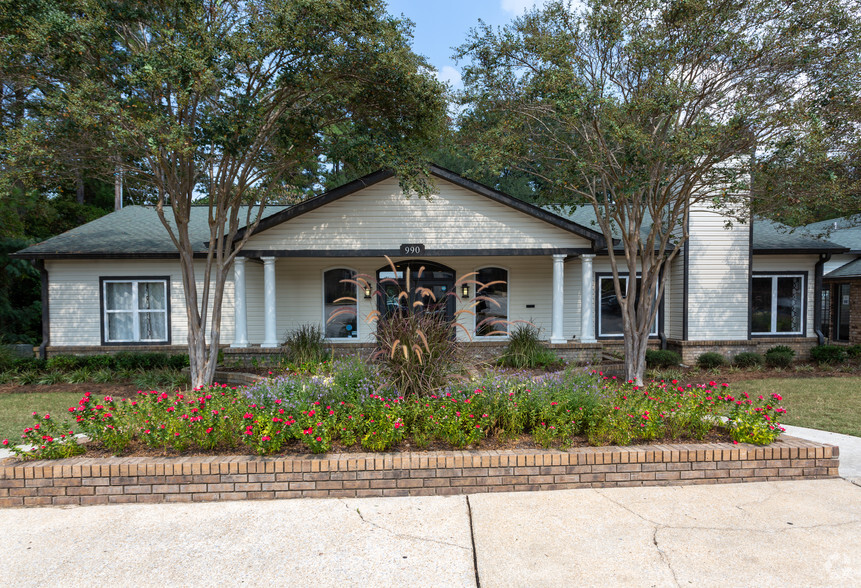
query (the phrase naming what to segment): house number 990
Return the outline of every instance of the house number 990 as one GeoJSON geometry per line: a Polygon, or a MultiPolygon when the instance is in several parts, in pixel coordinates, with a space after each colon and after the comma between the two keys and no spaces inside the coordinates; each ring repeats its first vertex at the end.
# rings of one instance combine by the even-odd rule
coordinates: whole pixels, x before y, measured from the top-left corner
{"type": "Polygon", "coordinates": [[[400,254],[404,256],[421,255],[425,253],[425,248],[424,244],[400,244],[400,254]]]}

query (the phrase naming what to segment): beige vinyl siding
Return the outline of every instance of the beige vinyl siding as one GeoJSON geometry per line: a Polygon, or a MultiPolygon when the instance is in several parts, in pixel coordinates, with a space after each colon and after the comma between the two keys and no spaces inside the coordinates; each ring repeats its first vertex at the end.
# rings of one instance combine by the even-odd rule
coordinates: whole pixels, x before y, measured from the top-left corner
{"type": "Polygon", "coordinates": [[[810,337],[814,335],[813,327],[814,277],[815,266],[817,259],[816,255],[753,255],[753,274],[773,272],[794,272],[807,274],[807,285],[805,295],[806,334],[810,337]]]}
{"type": "Polygon", "coordinates": [[[731,340],[746,339],[748,327],[749,251],[749,224],[735,221],[730,229],[725,228],[727,218],[714,210],[693,209],[690,216],[688,296],[688,340],[731,340]]]}
{"type": "Polygon", "coordinates": [[[832,256],[830,260],[824,263],[823,274],[827,274],[832,271],[839,268],[848,263],[858,258],[858,255],[842,254],[837,254],[832,256]]]}
{"type": "Polygon", "coordinates": [[[683,249],[673,261],[669,269],[664,273],[670,277],[665,289],[665,326],[667,337],[680,340],[683,336],[684,304],[684,254],[683,249]]]}
{"type": "MultiPolygon", "coordinates": [[[[123,277],[130,278],[168,276],[170,281],[170,309],[171,345],[183,345],[187,343],[187,319],[180,267],[177,261],[169,260],[93,260],[49,261],[45,263],[49,276],[49,313],[51,346],[96,346],[101,344],[101,325],[102,321],[99,285],[101,278],[123,277]]],[[[225,286],[221,326],[221,343],[230,342],[233,337],[234,314],[233,309],[233,284],[231,279],[225,286]]],[[[198,293],[202,288],[203,262],[196,262],[196,271],[198,278],[198,293]]]]}
{"type": "Polygon", "coordinates": [[[423,243],[427,249],[470,249],[590,247],[588,240],[458,186],[437,178],[437,192],[429,199],[413,196],[408,198],[403,195],[395,178],[383,181],[257,234],[249,240],[247,248],[255,250],[280,249],[321,250],[380,249],[396,252],[403,243],[423,243]]]}
{"type": "MultiPolygon", "coordinates": [[[[377,271],[387,263],[384,258],[279,258],[276,262],[277,326],[279,341],[283,341],[286,333],[304,324],[323,325],[323,272],[335,268],[350,268],[374,281],[377,271]]],[[[490,256],[472,257],[443,257],[422,259],[451,267],[458,278],[483,267],[492,266],[506,268],[509,273],[509,321],[530,321],[541,329],[542,338],[549,338],[551,322],[552,284],[552,256],[497,257],[490,256]]],[[[246,290],[248,302],[249,341],[253,344],[261,344],[263,337],[263,285],[262,270],[250,270],[257,264],[247,263],[246,268],[246,290]]],[[[579,327],[579,274],[579,266],[570,263],[566,265],[565,296],[565,337],[576,334],[579,327]]],[[[366,322],[368,315],[376,308],[375,299],[365,300],[363,293],[359,292],[357,328],[360,342],[372,342],[375,324],[366,322]]],[[[462,312],[460,322],[470,333],[474,333],[474,316],[462,312]]],[[[465,309],[466,303],[457,291],[457,310],[465,309]]],[[[458,329],[458,339],[466,339],[463,331],[458,329]]],[[[470,285],[470,294],[474,296],[474,286],[470,285]]]]}

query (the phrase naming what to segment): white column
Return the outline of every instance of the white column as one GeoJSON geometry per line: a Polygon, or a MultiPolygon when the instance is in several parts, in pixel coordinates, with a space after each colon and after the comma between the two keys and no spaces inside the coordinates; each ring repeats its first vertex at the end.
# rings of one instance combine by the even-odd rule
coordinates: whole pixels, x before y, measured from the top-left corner
{"type": "Polygon", "coordinates": [[[553,254],[553,286],[552,309],[552,326],[550,343],[567,343],[563,334],[564,328],[564,306],[563,302],[564,296],[564,266],[565,254],[553,254]]]}
{"type": "Polygon", "coordinates": [[[237,348],[248,348],[247,329],[246,293],[245,270],[245,266],[246,258],[237,256],[234,260],[234,311],[235,325],[234,340],[230,347],[237,348]]]}
{"type": "Polygon", "coordinates": [[[595,336],[594,289],[594,279],[593,264],[594,254],[581,254],[581,334],[580,338],[582,343],[594,343],[596,340],[595,336]]]}
{"type": "Polygon", "coordinates": [[[276,295],[275,272],[275,257],[260,257],[264,264],[264,340],[260,347],[267,348],[278,347],[276,324],[276,295]]]}

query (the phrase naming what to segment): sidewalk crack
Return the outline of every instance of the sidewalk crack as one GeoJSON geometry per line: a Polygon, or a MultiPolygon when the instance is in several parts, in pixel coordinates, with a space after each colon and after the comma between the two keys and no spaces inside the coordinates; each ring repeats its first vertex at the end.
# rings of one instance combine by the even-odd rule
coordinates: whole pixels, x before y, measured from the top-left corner
{"type": "MultiPolygon", "coordinates": [[[[357,506],[355,510],[362,522],[398,538],[429,542],[465,550],[467,550],[467,548],[457,544],[416,535],[400,533],[394,531],[365,518],[365,517],[357,506]]],[[[344,503],[345,507],[349,510],[353,510],[345,500],[344,503]]]]}

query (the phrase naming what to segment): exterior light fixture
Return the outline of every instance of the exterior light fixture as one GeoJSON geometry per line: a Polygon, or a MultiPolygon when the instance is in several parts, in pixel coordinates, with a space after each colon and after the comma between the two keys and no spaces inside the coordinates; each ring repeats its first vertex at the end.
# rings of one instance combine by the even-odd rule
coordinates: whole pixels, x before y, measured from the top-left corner
{"type": "Polygon", "coordinates": [[[469,298],[469,285],[467,284],[463,284],[462,287],[462,298],[469,298]]]}
{"type": "Polygon", "coordinates": [[[368,284],[364,286],[364,298],[366,299],[371,299],[372,289],[370,285],[371,284],[368,284]]]}

